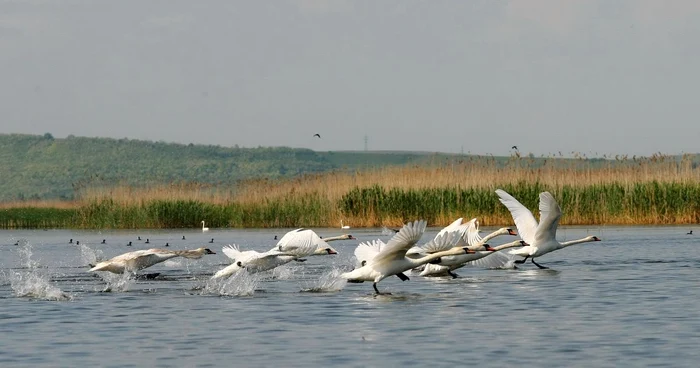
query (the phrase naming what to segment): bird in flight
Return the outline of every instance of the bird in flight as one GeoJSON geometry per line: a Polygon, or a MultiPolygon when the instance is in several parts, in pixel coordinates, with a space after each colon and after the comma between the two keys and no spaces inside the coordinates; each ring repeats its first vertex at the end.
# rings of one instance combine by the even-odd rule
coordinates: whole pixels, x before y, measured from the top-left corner
{"type": "Polygon", "coordinates": [[[314,137],[316,137],[321,138],[320,134],[316,133],[315,135],[314,133],[314,137]]]}
{"type": "Polygon", "coordinates": [[[512,145],[512,149],[517,150],[518,150],[518,147],[514,145],[513,147],[512,145]]]}

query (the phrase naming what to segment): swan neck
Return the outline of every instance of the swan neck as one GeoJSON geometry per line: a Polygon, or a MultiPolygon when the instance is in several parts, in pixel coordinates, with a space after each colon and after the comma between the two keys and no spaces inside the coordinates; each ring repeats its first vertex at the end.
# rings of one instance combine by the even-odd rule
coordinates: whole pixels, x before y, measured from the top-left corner
{"type": "Polygon", "coordinates": [[[438,258],[445,256],[449,256],[463,254],[465,253],[463,247],[456,247],[451,249],[426,255],[426,256],[414,259],[406,258],[408,262],[414,265],[414,267],[420,266],[438,258]]]}
{"type": "Polygon", "coordinates": [[[562,248],[582,243],[594,241],[592,239],[588,238],[583,238],[581,239],[573,240],[565,242],[560,243],[562,248]]]}

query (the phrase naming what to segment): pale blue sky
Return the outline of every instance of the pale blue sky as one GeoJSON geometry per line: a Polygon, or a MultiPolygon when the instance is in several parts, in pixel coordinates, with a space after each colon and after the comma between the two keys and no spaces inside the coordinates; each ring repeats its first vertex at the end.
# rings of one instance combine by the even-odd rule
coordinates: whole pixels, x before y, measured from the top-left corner
{"type": "Polygon", "coordinates": [[[128,138],[223,145],[307,147],[316,150],[361,150],[368,135],[370,149],[407,150],[508,154],[512,144],[535,155],[573,151],[595,155],[700,152],[700,93],[700,0],[609,0],[355,1],[333,0],[242,1],[140,0],[17,0],[0,2],[0,133],[23,133],[128,138]]]}

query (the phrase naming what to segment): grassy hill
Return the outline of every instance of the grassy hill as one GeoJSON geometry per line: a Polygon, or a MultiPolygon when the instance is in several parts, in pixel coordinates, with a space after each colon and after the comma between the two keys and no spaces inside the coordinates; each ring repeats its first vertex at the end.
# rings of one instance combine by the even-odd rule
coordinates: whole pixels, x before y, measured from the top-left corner
{"type": "Polygon", "coordinates": [[[307,173],[315,173],[336,170],[416,163],[441,162],[452,155],[403,152],[317,152],[307,149],[296,149],[284,147],[265,148],[246,148],[170,143],[123,139],[73,137],[58,139],[48,134],[42,135],[0,134],[0,201],[31,199],[71,199],[75,194],[75,188],[96,183],[108,183],[138,186],[156,183],[193,182],[229,185],[243,179],[264,177],[271,178],[289,177],[307,173]]]}

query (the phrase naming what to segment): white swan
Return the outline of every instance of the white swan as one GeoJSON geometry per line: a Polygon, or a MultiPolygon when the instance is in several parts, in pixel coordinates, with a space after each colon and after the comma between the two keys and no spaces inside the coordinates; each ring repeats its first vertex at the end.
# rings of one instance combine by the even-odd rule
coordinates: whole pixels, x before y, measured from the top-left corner
{"type": "Polygon", "coordinates": [[[316,251],[311,256],[326,255],[333,255],[338,254],[337,250],[332,247],[325,242],[328,242],[340,240],[356,240],[356,238],[349,234],[342,234],[342,235],[331,237],[323,238],[323,239],[319,237],[320,240],[324,241],[324,243],[318,243],[316,251]]]}
{"type": "Polygon", "coordinates": [[[316,246],[316,251],[310,256],[327,255],[334,255],[339,253],[326,242],[330,241],[355,239],[351,234],[343,234],[339,236],[329,237],[324,239],[312,230],[309,229],[299,228],[286,233],[279,241],[277,245],[273,250],[277,250],[281,252],[289,250],[289,244],[294,244],[296,241],[292,238],[299,237],[302,239],[307,236],[312,236],[312,241],[316,246]]]}
{"type": "Polygon", "coordinates": [[[202,226],[202,230],[203,232],[208,231],[209,231],[209,228],[207,227],[205,227],[205,221],[201,221],[202,226]]]}
{"type": "Polygon", "coordinates": [[[134,272],[151,266],[175,257],[183,257],[193,259],[199,259],[205,254],[214,254],[216,253],[207,248],[202,247],[194,250],[181,250],[183,251],[174,250],[157,249],[139,250],[126,253],[98,263],[87,272],[102,271],[106,271],[121,274],[125,272],[134,272]]]}
{"type": "MultiPolygon", "coordinates": [[[[427,256],[415,259],[407,258],[406,253],[422,236],[426,227],[426,221],[420,220],[407,224],[384,245],[381,241],[360,244],[356,250],[355,254],[360,266],[352,271],[341,274],[340,277],[354,282],[372,281],[375,292],[381,294],[377,288],[377,283],[390,276],[395,275],[404,281],[409,279],[403,272],[437,259],[443,256],[474,252],[466,248],[460,247],[454,247],[447,251],[431,254],[427,256]]],[[[456,232],[444,234],[434,242],[445,244],[456,244],[459,236],[456,232]]]]}
{"type": "Polygon", "coordinates": [[[232,260],[232,264],[217,272],[213,275],[212,279],[227,277],[244,269],[251,273],[255,273],[269,270],[301,258],[314,254],[318,245],[315,240],[311,230],[298,229],[289,232],[279,241],[276,247],[266,252],[259,252],[251,250],[247,251],[241,251],[237,245],[229,245],[221,250],[232,260]]]}
{"type": "Polygon", "coordinates": [[[341,218],[341,227],[339,228],[344,229],[350,229],[350,226],[349,225],[345,225],[344,226],[343,221],[341,218]]]}
{"type": "Polygon", "coordinates": [[[511,195],[501,189],[497,189],[496,194],[500,197],[500,201],[508,208],[512,215],[520,236],[530,245],[519,249],[508,252],[515,255],[526,257],[522,260],[514,262],[520,264],[525,262],[527,258],[531,258],[531,262],[541,269],[547,268],[535,262],[535,258],[556,250],[576,244],[602,240],[595,236],[590,236],[580,239],[561,243],[556,240],[556,232],[562,212],[554,197],[548,192],[542,192],[539,196],[540,201],[539,206],[540,216],[540,220],[539,224],[531,212],[511,195]]]}
{"type": "Polygon", "coordinates": [[[485,250],[477,251],[473,254],[462,254],[458,255],[441,257],[439,261],[432,264],[426,264],[424,269],[418,275],[428,277],[433,276],[443,276],[448,275],[454,278],[458,276],[451,271],[464,267],[468,263],[488,258],[490,262],[482,262],[480,265],[487,268],[494,268],[501,267],[512,260],[506,256],[498,257],[498,251],[509,248],[528,245],[524,240],[518,240],[512,242],[500,245],[496,247],[491,247],[487,244],[484,244],[485,250]]]}

